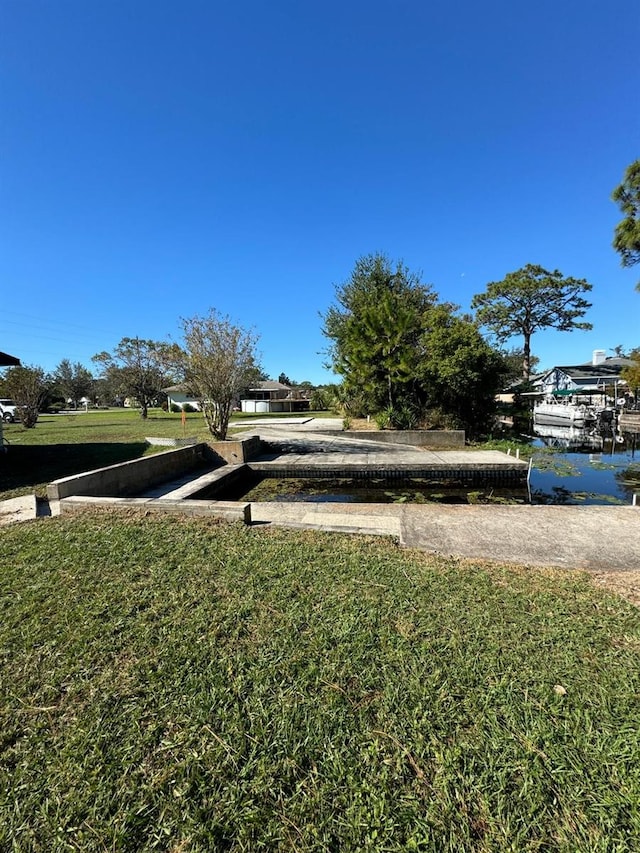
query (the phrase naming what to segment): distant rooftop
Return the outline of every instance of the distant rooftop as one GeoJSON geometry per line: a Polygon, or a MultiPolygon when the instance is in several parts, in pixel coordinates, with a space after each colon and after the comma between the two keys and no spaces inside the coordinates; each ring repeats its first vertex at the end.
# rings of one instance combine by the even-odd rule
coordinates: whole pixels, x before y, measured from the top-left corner
{"type": "Polygon", "coordinates": [[[264,380],[258,382],[256,386],[249,389],[251,391],[276,391],[281,390],[292,391],[291,387],[274,380],[264,380]]]}
{"type": "Polygon", "coordinates": [[[562,371],[573,378],[577,378],[618,376],[623,368],[633,364],[631,359],[620,357],[612,357],[598,363],[588,362],[577,365],[558,366],[552,369],[562,371]]]}
{"type": "Polygon", "coordinates": [[[0,351],[0,367],[11,366],[18,366],[21,364],[19,359],[6,353],[0,351]]]}

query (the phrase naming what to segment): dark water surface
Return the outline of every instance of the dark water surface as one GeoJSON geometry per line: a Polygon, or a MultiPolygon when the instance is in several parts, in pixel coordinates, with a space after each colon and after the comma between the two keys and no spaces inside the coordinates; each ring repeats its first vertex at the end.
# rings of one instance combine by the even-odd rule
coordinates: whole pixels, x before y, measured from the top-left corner
{"type": "Polygon", "coordinates": [[[449,482],[436,482],[413,479],[391,484],[380,481],[371,481],[366,484],[350,479],[306,479],[300,478],[278,479],[265,478],[254,484],[252,488],[241,495],[242,499],[248,501],[307,502],[394,503],[427,503],[432,502],[454,504],[485,503],[529,503],[527,488],[498,488],[493,486],[468,488],[449,482]]]}
{"type": "Polygon", "coordinates": [[[238,484],[223,497],[228,500],[381,503],[520,504],[593,505],[631,505],[634,492],[640,492],[640,434],[579,430],[574,427],[539,427],[531,441],[533,464],[528,488],[498,488],[492,485],[467,487],[455,482],[437,482],[414,479],[389,484],[381,480],[366,481],[343,479],[273,479],[256,476],[238,484]]]}
{"type": "Polygon", "coordinates": [[[533,440],[534,454],[530,483],[532,504],[602,505],[607,504],[631,504],[634,491],[640,493],[640,433],[602,433],[571,428],[554,428],[553,432],[538,427],[535,431],[539,435],[533,440]]]}

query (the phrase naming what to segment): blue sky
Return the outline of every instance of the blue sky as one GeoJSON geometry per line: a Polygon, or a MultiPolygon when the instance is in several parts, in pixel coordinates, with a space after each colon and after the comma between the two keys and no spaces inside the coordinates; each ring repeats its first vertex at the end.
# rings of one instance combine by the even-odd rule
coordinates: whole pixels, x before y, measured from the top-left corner
{"type": "Polygon", "coordinates": [[[610,242],[621,213],[609,198],[628,164],[640,157],[640,4],[633,0],[541,0],[534,4],[505,0],[434,2],[427,0],[219,1],[215,0],[3,0],[0,42],[0,277],[0,349],[50,370],[65,357],[92,367],[91,355],[114,347],[123,336],[180,340],[180,318],[205,313],[212,307],[259,333],[263,366],[270,375],[322,383],[336,378],[323,368],[321,318],[359,256],[380,251],[420,272],[442,297],[468,309],[473,294],[529,262],[592,282],[591,332],[537,333],[532,345],[543,366],[589,361],[593,349],[640,346],[640,295],[634,289],[640,268],[623,270],[610,242]]]}

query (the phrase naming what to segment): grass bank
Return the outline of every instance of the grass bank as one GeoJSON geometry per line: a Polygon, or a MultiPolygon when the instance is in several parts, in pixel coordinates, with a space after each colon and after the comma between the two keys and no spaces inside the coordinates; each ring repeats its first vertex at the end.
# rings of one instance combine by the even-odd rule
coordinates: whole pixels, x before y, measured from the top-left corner
{"type": "Polygon", "coordinates": [[[0,849],[63,851],[365,850],[376,851],[627,851],[640,845],[640,615],[629,603],[595,589],[585,575],[468,564],[403,552],[390,541],[312,532],[249,529],[204,520],[96,514],[19,525],[4,529],[0,593],[0,849]]]}
{"type": "Polygon", "coordinates": [[[47,483],[61,477],[134,459],[166,448],[152,446],[146,443],[145,436],[178,437],[185,435],[197,435],[205,441],[206,430],[202,430],[202,415],[188,414],[186,425],[182,426],[180,414],[170,414],[154,409],[144,421],[137,411],[122,409],[104,410],[55,415],[41,414],[34,429],[24,429],[20,423],[4,425],[3,434],[9,445],[8,452],[0,458],[0,500],[34,492],[40,496],[45,496],[47,483]]]}
{"type": "MultiPolygon", "coordinates": [[[[34,492],[41,497],[45,496],[47,483],[62,477],[126,461],[167,449],[145,443],[146,436],[175,438],[194,437],[201,441],[213,441],[201,413],[187,413],[183,426],[180,413],[168,413],[158,409],[151,410],[148,418],[143,421],[138,411],[127,409],[112,409],[105,411],[94,411],[55,415],[41,414],[35,428],[26,430],[19,424],[8,424],[3,427],[3,434],[9,445],[9,452],[0,456],[0,500],[34,492]]],[[[235,413],[230,426],[247,426],[246,421],[257,416],[246,413],[235,413]]],[[[283,417],[276,415],[259,415],[259,417],[283,417]]]]}

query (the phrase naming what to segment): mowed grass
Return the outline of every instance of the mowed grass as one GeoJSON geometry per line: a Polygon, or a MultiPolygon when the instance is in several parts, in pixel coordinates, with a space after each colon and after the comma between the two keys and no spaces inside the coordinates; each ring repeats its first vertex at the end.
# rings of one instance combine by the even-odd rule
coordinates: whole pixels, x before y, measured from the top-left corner
{"type": "MultiPolygon", "coordinates": [[[[168,448],[146,444],[146,437],[180,438],[193,437],[206,442],[214,442],[201,413],[186,413],[184,426],[180,413],[169,413],[153,408],[145,421],[136,409],[111,409],[106,411],[94,411],[57,415],[40,415],[36,428],[25,430],[19,423],[3,425],[3,433],[8,445],[8,453],[0,455],[0,500],[32,493],[44,498],[47,483],[62,477],[130,460],[168,448]]],[[[250,415],[246,413],[235,413],[230,426],[249,428],[245,422],[252,417],[273,417],[277,419],[278,415],[250,415]]]]}
{"type": "Polygon", "coordinates": [[[65,476],[130,460],[168,448],[148,445],[145,440],[146,436],[175,437],[197,435],[204,440],[203,419],[201,414],[189,414],[184,429],[179,414],[170,414],[154,409],[144,421],[137,411],[126,409],[113,410],[61,415],[41,415],[34,429],[24,429],[20,423],[3,425],[3,434],[8,443],[8,452],[0,457],[0,500],[30,493],[45,496],[47,483],[65,476]]]}
{"type": "Polygon", "coordinates": [[[633,605],[596,589],[586,575],[478,565],[402,551],[391,540],[235,526],[209,520],[93,514],[22,524],[3,529],[0,595],[0,849],[16,851],[498,851],[628,851],[640,849],[640,617],[633,605]]]}

